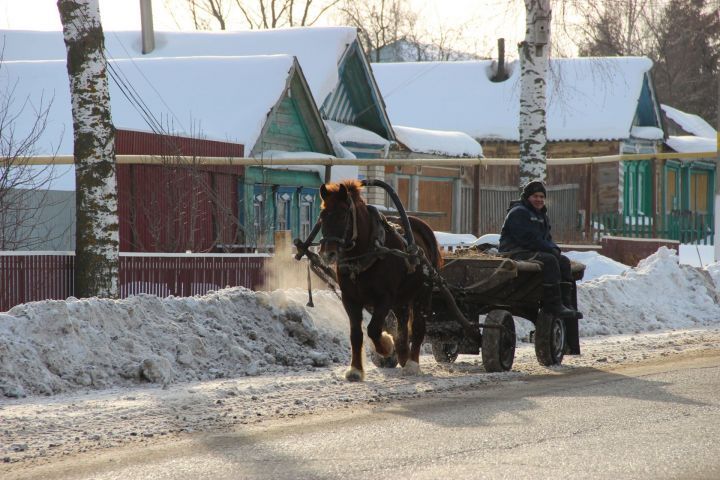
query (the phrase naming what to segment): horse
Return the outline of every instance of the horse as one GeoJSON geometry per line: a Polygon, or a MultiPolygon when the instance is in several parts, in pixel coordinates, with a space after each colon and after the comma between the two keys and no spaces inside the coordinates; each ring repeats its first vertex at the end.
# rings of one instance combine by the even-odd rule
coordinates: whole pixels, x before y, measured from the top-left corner
{"type": "Polygon", "coordinates": [[[320,219],[322,236],[320,254],[327,263],[335,263],[342,303],[350,322],[351,363],[344,376],[349,381],[364,381],[362,354],[363,341],[362,312],[364,307],[373,315],[367,327],[367,334],[379,356],[387,358],[395,352],[404,375],[420,374],[419,359],[420,348],[425,335],[425,321],[432,313],[431,297],[432,289],[428,265],[438,269],[443,261],[433,230],[423,221],[414,217],[407,217],[418,248],[417,255],[424,255],[427,263],[407,253],[407,242],[374,207],[368,206],[361,195],[362,183],[356,180],[346,180],[340,183],[330,183],[321,186],[320,193],[322,200],[320,219]],[[398,319],[397,345],[391,335],[383,331],[386,317],[392,311],[398,319]]]}

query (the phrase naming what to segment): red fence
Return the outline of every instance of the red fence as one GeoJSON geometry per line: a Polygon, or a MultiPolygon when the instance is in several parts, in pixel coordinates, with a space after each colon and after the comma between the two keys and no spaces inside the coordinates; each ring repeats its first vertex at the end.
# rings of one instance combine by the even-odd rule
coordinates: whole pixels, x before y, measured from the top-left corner
{"type": "MultiPolygon", "coordinates": [[[[264,279],[263,268],[270,257],[266,255],[242,254],[162,254],[120,253],[120,298],[142,293],[160,296],[186,296],[199,295],[228,286],[243,286],[251,289],[261,285],[264,279]]],[[[74,295],[74,254],[70,252],[0,252],[0,312],[6,311],[18,304],[33,301],[49,299],[64,299],[74,295]]]]}

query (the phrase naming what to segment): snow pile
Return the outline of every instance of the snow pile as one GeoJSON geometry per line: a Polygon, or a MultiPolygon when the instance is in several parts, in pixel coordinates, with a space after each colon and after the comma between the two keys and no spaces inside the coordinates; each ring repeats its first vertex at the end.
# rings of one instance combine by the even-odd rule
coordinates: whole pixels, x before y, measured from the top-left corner
{"type": "MultiPolygon", "coordinates": [[[[585,336],[638,333],[659,330],[717,325],[720,321],[720,306],[718,302],[718,289],[708,270],[680,264],[674,250],[661,247],[656,253],[645,259],[635,268],[629,270],[618,276],[603,276],[580,285],[578,289],[578,304],[585,317],[580,323],[580,335],[585,336]]],[[[712,269],[718,269],[716,263],[712,269]]]]}
{"type": "Polygon", "coordinates": [[[594,251],[579,252],[577,251],[571,251],[563,253],[569,258],[574,261],[584,264],[586,267],[583,278],[579,283],[586,282],[595,279],[604,275],[619,275],[632,268],[607,257],[605,257],[594,251]]]}
{"type": "Polygon", "coordinates": [[[52,394],[86,387],[103,388],[135,384],[144,381],[165,385],[172,382],[210,379],[310,369],[346,361],[349,350],[347,335],[333,323],[333,318],[343,318],[342,306],[329,291],[314,294],[315,309],[305,308],[304,304],[292,300],[290,291],[255,292],[242,288],[230,288],[200,296],[187,298],[171,297],[164,299],[149,295],[141,295],[122,300],[92,299],[34,302],[18,306],[0,316],[0,392],[12,397],[34,394],[52,394]]]}
{"type": "MultiPolygon", "coordinates": [[[[314,308],[307,307],[307,291],[278,283],[273,292],[255,292],[242,288],[229,288],[190,298],[141,295],[122,300],[91,299],[36,302],[20,305],[0,316],[0,396],[15,397],[147,384],[166,385],[173,383],[236,377],[302,372],[327,367],[343,368],[349,361],[349,330],[347,318],[340,302],[331,291],[313,290],[314,308]]],[[[588,275],[578,289],[579,307],[586,317],[579,322],[581,336],[628,334],[682,328],[717,327],[720,323],[717,283],[720,279],[720,264],[715,263],[705,269],[681,264],[674,250],[663,248],[631,270],[595,253],[568,252],[570,256],[586,263],[588,275]]],[[[524,338],[532,327],[530,322],[516,317],[519,338],[524,338]]]]}

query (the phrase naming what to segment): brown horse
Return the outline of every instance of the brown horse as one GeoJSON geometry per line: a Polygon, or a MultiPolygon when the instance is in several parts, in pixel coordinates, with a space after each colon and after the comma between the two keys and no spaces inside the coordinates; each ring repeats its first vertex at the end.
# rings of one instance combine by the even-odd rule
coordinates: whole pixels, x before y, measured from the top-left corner
{"type": "MultiPolygon", "coordinates": [[[[379,356],[389,357],[395,349],[404,374],[419,374],[419,352],[425,333],[425,321],[431,312],[431,298],[432,288],[427,266],[423,261],[413,265],[413,258],[405,254],[407,243],[397,231],[372,212],[360,195],[362,184],[356,180],[347,180],[341,183],[332,183],[322,186],[320,191],[323,202],[321,214],[321,253],[326,262],[337,262],[337,272],[343,305],[350,319],[351,365],[344,375],[348,381],[360,381],[364,379],[362,356],[363,335],[362,328],[362,309],[366,308],[373,314],[366,332],[379,356]],[[392,310],[398,320],[398,336],[396,345],[392,336],[383,331],[385,319],[392,310]]],[[[409,217],[416,244],[432,266],[439,268],[442,260],[434,234],[430,227],[420,219],[409,217]]]]}

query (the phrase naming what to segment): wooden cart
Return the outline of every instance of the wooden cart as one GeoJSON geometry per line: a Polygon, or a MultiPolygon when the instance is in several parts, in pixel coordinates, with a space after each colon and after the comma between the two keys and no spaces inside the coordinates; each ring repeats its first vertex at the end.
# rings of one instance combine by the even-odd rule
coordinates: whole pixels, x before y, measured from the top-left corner
{"type": "MultiPolygon", "coordinates": [[[[459,354],[481,354],[485,369],[492,372],[511,370],[515,351],[515,328],[513,316],[525,318],[535,325],[534,341],[537,360],[544,365],[553,365],[561,363],[565,354],[580,354],[577,319],[563,320],[543,311],[541,307],[542,285],[541,264],[534,261],[518,261],[469,250],[462,250],[445,258],[445,263],[439,273],[445,284],[436,287],[433,297],[433,316],[427,327],[426,339],[431,345],[434,358],[440,362],[453,362],[459,354]],[[457,310],[461,311],[463,319],[458,318],[457,310]],[[451,294],[443,293],[442,288],[451,294]]],[[[572,261],[572,270],[575,281],[581,280],[586,266],[572,261]]],[[[577,309],[577,290],[573,282],[573,308],[577,309]]]]}

